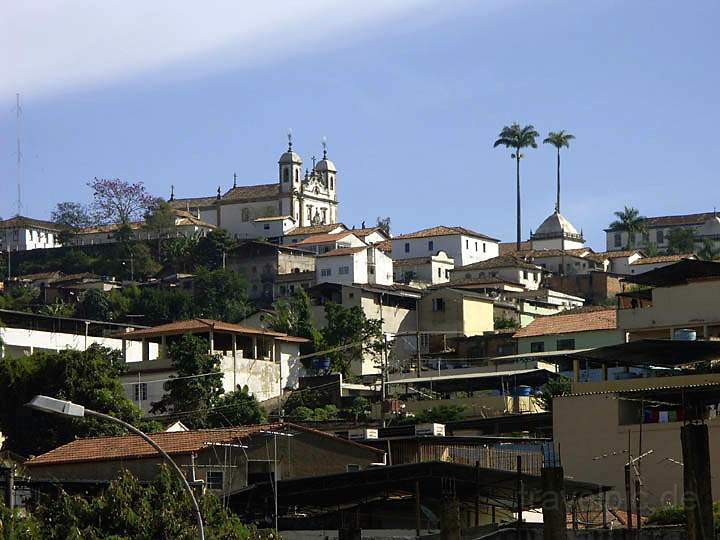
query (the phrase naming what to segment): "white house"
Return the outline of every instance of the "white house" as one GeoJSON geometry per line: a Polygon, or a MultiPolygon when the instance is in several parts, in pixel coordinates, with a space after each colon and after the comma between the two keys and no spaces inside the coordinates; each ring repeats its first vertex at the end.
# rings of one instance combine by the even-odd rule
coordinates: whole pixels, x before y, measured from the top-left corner
{"type": "Polygon", "coordinates": [[[539,266],[512,255],[504,255],[476,263],[456,268],[450,272],[451,277],[450,281],[477,279],[481,280],[487,277],[494,277],[523,285],[528,290],[538,289],[542,280],[543,269],[539,266]]]}
{"type": "Polygon", "coordinates": [[[455,265],[453,258],[449,257],[445,251],[440,250],[437,254],[423,257],[393,260],[394,282],[400,283],[434,285],[450,281],[450,274],[455,265]]]}
{"type": "Polygon", "coordinates": [[[313,225],[301,227],[297,226],[286,232],[283,236],[281,243],[285,245],[295,244],[304,240],[309,237],[324,234],[331,234],[343,232],[348,230],[344,224],[340,223],[331,223],[329,224],[313,225]]]}
{"type": "Polygon", "coordinates": [[[281,241],[285,234],[295,228],[295,219],[288,215],[276,216],[255,218],[254,222],[256,238],[264,238],[274,242],[281,241]]]}
{"type": "Polygon", "coordinates": [[[653,270],[674,264],[682,260],[689,259],[696,259],[697,257],[693,254],[679,254],[675,255],[663,255],[652,257],[647,257],[636,260],[630,264],[630,275],[636,275],[641,274],[653,270]]]}
{"type": "Polygon", "coordinates": [[[633,274],[631,265],[644,257],[644,254],[639,250],[625,250],[621,251],[609,251],[595,254],[597,258],[605,258],[609,263],[608,271],[615,274],[626,275],[633,274]]]}
{"type": "Polygon", "coordinates": [[[367,245],[350,231],[342,231],[337,233],[331,233],[314,235],[292,244],[294,247],[318,254],[326,253],[340,248],[357,247],[362,247],[367,245]]]}
{"type": "Polygon", "coordinates": [[[720,247],[720,218],[715,211],[693,214],[647,217],[641,222],[646,232],[629,233],[625,231],[616,231],[610,228],[605,229],[607,251],[624,251],[630,246],[641,249],[651,243],[655,245],[659,250],[664,252],[668,247],[670,234],[673,230],[682,229],[688,229],[692,231],[695,238],[696,247],[700,249],[705,241],[710,241],[716,249],[720,247]]]}
{"type": "Polygon", "coordinates": [[[328,282],[347,285],[356,284],[372,284],[391,285],[393,281],[393,261],[386,254],[372,246],[357,246],[340,248],[318,255],[316,259],[316,283],[328,282]]]}
{"type": "Polygon", "coordinates": [[[9,219],[0,221],[0,251],[23,251],[28,250],[59,247],[61,244],[58,237],[61,228],[56,223],[20,216],[9,219]]]}
{"type": "Polygon", "coordinates": [[[610,263],[602,257],[597,257],[595,253],[589,248],[582,248],[580,249],[569,249],[564,251],[556,249],[530,250],[522,254],[525,259],[539,266],[547,271],[564,275],[569,275],[586,274],[592,271],[607,271],[610,263]]]}
{"type": "Polygon", "coordinates": [[[411,233],[403,234],[392,238],[392,258],[396,260],[423,257],[436,254],[442,250],[450,257],[454,259],[456,265],[463,266],[498,256],[499,246],[499,240],[483,234],[461,227],[436,226],[411,233]]]}
{"type": "Polygon", "coordinates": [[[193,319],[132,331],[119,336],[124,341],[140,342],[143,352],[142,362],[126,362],[127,371],[121,378],[129,397],[145,412],[149,412],[153,403],[161,399],[167,388],[166,382],[176,373],[168,354],[170,346],[188,334],[201,336],[207,340],[209,353],[220,357],[224,391],[229,392],[238,387],[248,386],[249,392],[261,401],[279,397],[283,389],[297,387],[300,376],[304,376],[304,369],[299,359],[299,346],[309,340],[273,331],[206,319],[193,319]],[[148,346],[155,343],[157,351],[154,356],[148,346]]]}
{"type": "MultiPolygon", "coordinates": [[[[131,222],[127,224],[132,231],[134,238],[138,240],[152,240],[157,239],[159,234],[165,237],[184,237],[203,236],[218,227],[206,222],[189,212],[181,210],[174,210],[175,216],[174,225],[163,231],[147,228],[144,221],[131,222]]],[[[78,229],[73,235],[72,244],[77,245],[89,245],[113,243],[117,241],[117,234],[122,225],[116,224],[108,224],[78,229]]]]}
{"type": "Polygon", "coordinates": [[[257,238],[258,231],[255,220],[259,218],[288,216],[294,220],[294,225],[298,227],[336,223],[338,219],[337,186],[337,170],[335,165],[327,156],[327,150],[323,148],[323,158],[313,165],[312,169],[303,173],[302,158],[294,150],[291,138],[287,151],[280,156],[278,163],[278,180],[273,183],[247,186],[238,186],[235,178],[232,188],[223,193],[219,186],[215,196],[209,196],[189,198],[175,198],[172,192],[169,202],[176,208],[200,213],[200,219],[227,230],[237,239],[248,239],[257,238]]]}

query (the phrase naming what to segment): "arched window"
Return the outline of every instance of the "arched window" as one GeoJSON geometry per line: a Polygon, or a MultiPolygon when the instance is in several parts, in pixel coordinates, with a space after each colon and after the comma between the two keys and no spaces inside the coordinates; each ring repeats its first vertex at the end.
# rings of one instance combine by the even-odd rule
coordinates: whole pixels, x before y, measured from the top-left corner
{"type": "Polygon", "coordinates": [[[283,169],[283,180],[284,182],[288,182],[289,180],[289,175],[290,173],[288,168],[287,167],[283,169]]]}
{"type": "Polygon", "coordinates": [[[334,178],[331,174],[330,179],[330,189],[333,190],[334,190],[334,178]]]}
{"type": "Polygon", "coordinates": [[[299,170],[297,169],[295,169],[295,182],[298,182],[299,178],[299,170]]]}

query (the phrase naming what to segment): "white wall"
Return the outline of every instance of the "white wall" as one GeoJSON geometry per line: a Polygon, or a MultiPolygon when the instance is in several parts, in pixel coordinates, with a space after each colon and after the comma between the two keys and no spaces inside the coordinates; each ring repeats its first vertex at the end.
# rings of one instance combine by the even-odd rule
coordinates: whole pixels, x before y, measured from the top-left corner
{"type": "Polygon", "coordinates": [[[532,240],[532,249],[538,250],[547,249],[581,249],[585,247],[584,243],[576,240],[556,238],[550,238],[546,239],[532,240]]]}
{"type": "Polygon", "coordinates": [[[25,251],[23,250],[40,249],[58,247],[61,245],[58,241],[56,232],[34,228],[15,228],[13,229],[0,229],[0,250],[25,251]]]}
{"type": "Polygon", "coordinates": [[[451,282],[466,279],[482,279],[494,277],[523,285],[527,290],[538,290],[542,279],[541,270],[533,270],[514,267],[500,267],[478,270],[469,270],[455,269],[452,273],[451,282]]]}
{"type": "Polygon", "coordinates": [[[383,285],[389,285],[393,284],[393,260],[380,250],[373,248],[369,248],[366,252],[370,262],[374,261],[374,274],[369,274],[369,268],[368,271],[368,282],[383,285]]]}
{"type": "Polygon", "coordinates": [[[424,257],[437,254],[440,250],[445,251],[449,257],[453,258],[456,266],[463,266],[499,256],[499,243],[487,240],[459,234],[454,235],[436,236],[417,238],[398,238],[392,240],[392,259],[399,260],[418,257],[424,257]],[[409,247],[406,252],[406,243],[409,247]]]}
{"type": "Polygon", "coordinates": [[[316,260],[316,283],[337,283],[346,285],[350,285],[354,283],[367,283],[368,278],[367,269],[367,249],[353,254],[339,256],[319,257],[316,260]],[[340,273],[340,269],[347,269],[347,273],[340,273]],[[328,273],[329,270],[329,275],[323,275],[328,273]]]}
{"type": "MultiPolygon", "coordinates": [[[[0,328],[0,338],[3,343],[0,347],[0,357],[13,357],[21,355],[28,355],[38,351],[84,350],[86,346],[85,336],[83,335],[14,328],[0,328]]],[[[87,336],[87,346],[98,344],[114,350],[122,351],[122,340],[115,338],[87,336]]],[[[137,362],[142,360],[142,342],[126,341],[127,362],[137,362]]],[[[157,356],[158,352],[157,344],[149,343],[151,356],[157,356]]]]}

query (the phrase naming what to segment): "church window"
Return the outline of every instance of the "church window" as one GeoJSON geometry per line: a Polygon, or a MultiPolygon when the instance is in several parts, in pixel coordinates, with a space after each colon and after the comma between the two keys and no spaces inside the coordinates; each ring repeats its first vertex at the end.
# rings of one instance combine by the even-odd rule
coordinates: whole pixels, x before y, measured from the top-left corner
{"type": "Polygon", "coordinates": [[[438,268],[438,278],[441,278],[442,276],[442,269],[440,268],[438,268]]]}
{"type": "Polygon", "coordinates": [[[482,245],[482,250],[484,254],[486,251],[486,243],[483,242],[482,245]]]}
{"type": "Polygon", "coordinates": [[[664,231],[662,230],[658,230],[656,233],[656,238],[657,244],[663,244],[664,242],[664,231]]]}
{"type": "Polygon", "coordinates": [[[334,188],[334,180],[333,176],[330,176],[330,189],[333,190],[334,188]]]}
{"type": "Polygon", "coordinates": [[[466,249],[469,249],[469,240],[466,239],[466,249]]]}
{"type": "Polygon", "coordinates": [[[410,243],[408,242],[407,241],[404,245],[404,249],[405,253],[409,253],[410,251],[410,243]]]}
{"type": "Polygon", "coordinates": [[[614,247],[621,247],[622,243],[621,233],[618,232],[614,234],[614,247]]]}
{"type": "Polygon", "coordinates": [[[295,174],[294,178],[295,182],[298,182],[299,178],[299,173],[298,169],[295,169],[295,174]]]}
{"type": "Polygon", "coordinates": [[[287,167],[283,169],[283,180],[284,182],[288,182],[289,180],[289,170],[287,167]]]}
{"type": "Polygon", "coordinates": [[[478,249],[478,242],[475,242],[475,250],[477,253],[478,249]]]}
{"type": "Polygon", "coordinates": [[[241,212],[241,218],[242,222],[248,222],[250,218],[250,212],[248,208],[243,208],[241,212]]]}
{"type": "Polygon", "coordinates": [[[428,251],[433,251],[434,247],[434,242],[432,241],[428,241],[428,251]]]}

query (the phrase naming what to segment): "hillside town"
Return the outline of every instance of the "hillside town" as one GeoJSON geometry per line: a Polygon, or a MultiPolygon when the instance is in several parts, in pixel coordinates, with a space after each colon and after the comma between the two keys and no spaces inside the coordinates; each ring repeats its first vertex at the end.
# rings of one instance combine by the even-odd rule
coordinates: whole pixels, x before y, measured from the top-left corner
{"type": "MultiPolygon", "coordinates": [[[[50,221],[19,215],[0,221],[3,279],[0,300],[1,413],[5,506],[30,509],[40,493],[101,492],[125,474],[152,483],[165,459],[149,442],[111,426],[71,424],[48,416],[54,407],[95,409],[145,428],[152,442],[166,451],[195,495],[215,494],[231,514],[262,529],[274,529],[291,539],[307,530],[334,529],[354,539],[363,529],[452,538],[495,531],[522,530],[525,535],[615,529],[639,531],[656,523],[693,488],[700,493],[694,527],[707,527],[710,496],[720,485],[708,471],[718,467],[716,419],[720,398],[720,317],[716,300],[720,294],[720,218],[715,212],[647,217],[629,206],[609,217],[605,247],[588,247],[583,232],[561,213],[559,165],[555,209],[526,237],[499,239],[490,222],[482,232],[461,224],[436,224],[417,231],[393,231],[391,217],[345,225],[339,200],[344,178],[323,145],[322,158],[305,170],[290,134],[272,183],[245,186],[235,175],[232,185],[198,197],[181,197],[171,185],[167,199],[148,192],[141,182],[97,178],[89,182],[93,201],[59,201],[50,221]]],[[[540,137],[532,126],[505,126],[495,143],[518,151],[540,137]]],[[[545,139],[559,150],[570,146],[571,134],[545,139]]]]}
{"type": "Polygon", "coordinates": [[[720,119],[717,66],[719,2],[522,0],[496,1],[383,0],[371,2],[312,0],[173,2],[52,0],[2,3],[0,96],[0,540],[720,540],[720,202],[711,131],[720,119]]]}

